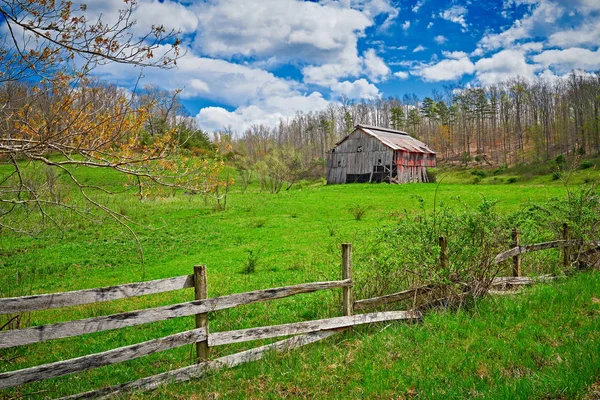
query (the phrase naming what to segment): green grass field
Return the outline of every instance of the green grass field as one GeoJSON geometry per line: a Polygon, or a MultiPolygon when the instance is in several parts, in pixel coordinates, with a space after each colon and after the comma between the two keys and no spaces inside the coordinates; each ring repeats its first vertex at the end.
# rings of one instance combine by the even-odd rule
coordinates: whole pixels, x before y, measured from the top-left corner
{"type": "MultiPolygon", "coordinates": [[[[0,285],[3,297],[89,288],[190,274],[195,264],[207,264],[210,297],[214,296],[313,281],[340,279],[340,243],[352,242],[358,254],[365,237],[375,228],[390,222],[399,211],[416,209],[420,195],[429,210],[436,204],[478,204],[482,196],[498,201],[498,210],[510,213],[525,204],[564,196],[565,188],[548,174],[526,182],[470,184],[469,172],[448,173],[440,185],[397,185],[377,184],[328,186],[306,182],[294,189],[275,195],[259,192],[255,186],[243,195],[235,187],[229,198],[227,210],[216,212],[199,197],[181,194],[139,202],[130,192],[113,196],[97,195],[100,200],[139,223],[136,229],[145,253],[145,267],[141,266],[134,239],[123,228],[107,219],[98,224],[78,218],[68,224],[64,240],[51,230],[34,238],[3,232],[0,241],[0,285]],[[363,218],[357,221],[349,210],[358,205],[367,209],[363,218]],[[255,273],[242,273],[252,260],[256,265],[255,273]]],[[[516,298],[486,298],[471,308],[457,312],[430,312],[422,325],[383,324],[355,330],[286,355],[271,355],[267,360],[211,375],[207,380],[169,386],[152,393],[137,394],[133,397],[192,398],[582,398],[600,377],[600,306],[591,299],[600,298],[600,272],[586,272],[558,284],[539,286],[516,298]]],[[[0,351],[0,371],[7,371],[106,350],[193,328],[193,317],[184,318],[0,351]]],[[[191,345],[129,362],[1,392],[0,397],[41,398],[72,394],[161,372],[191,363],[191,345]]],[[[341,292],[332,290],[214,313],[210,321],[212,331],[285,323],[340,315],[341,292]]],[[[193,299],[190,289],[173,293],[65,309],[32,313],[23,317],[23,323],[34,325],[109,314],[193,299]]],[[[253,343],[213,349],[214,357],[259,345],[253,343]]],[[[85,175],[88,184],[115,178],[93,170],[85,175]]],[[[578,182],[598,176],[594,169],[576,172],[578,182]]],[[[365,267],[356,262],[355,272],[365,267]]]]}

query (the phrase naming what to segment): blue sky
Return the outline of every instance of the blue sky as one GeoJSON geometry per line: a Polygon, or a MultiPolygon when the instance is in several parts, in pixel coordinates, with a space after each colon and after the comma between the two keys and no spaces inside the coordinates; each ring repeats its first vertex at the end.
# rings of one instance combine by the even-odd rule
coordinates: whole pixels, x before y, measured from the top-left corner
{"type": "MultiPolygon", "coordinates": [[[[600,0],[493,0],[453,1],[421,0],[332,0],[310,1],[286,0],[210,0],[206,1],[140,0],[135,14],[140,32],[155,23],[180,30],[187,54],[178,62],[178,68],[166,71],[146,69],[142,82],[168,89],[180,88],[183,102],[205,130],[217,130],[229,125],[237,132],[259,123],[275,126],[280,118],[289,118],[299,111],[321,110],[336,102],[343,95],[358,101],[415,93],[422,98],[449,85],[494,84],[511,77],[557,79],[575,68],[589,72],[600,70],[600,0]]],[[[96,73],[125,87],[131,85],[140,70],[109,64],[96,73]]],[[[91,7],[108,18],[122,5],[121,0],[94,0],[91,7]]]]}

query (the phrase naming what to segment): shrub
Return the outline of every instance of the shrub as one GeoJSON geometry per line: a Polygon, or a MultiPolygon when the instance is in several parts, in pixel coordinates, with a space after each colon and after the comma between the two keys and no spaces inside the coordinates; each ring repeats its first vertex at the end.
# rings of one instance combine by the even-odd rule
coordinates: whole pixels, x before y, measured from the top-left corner
{"type": "Polygon", "coordinates": [[[506,181],[510,184],[514,183],[518,181],[518,178],[516,177],[511,177],[506,181]]]}
{"type": "Polygon", "coordinates": [[[473,175],[477,176],[481,178],[485,178],[486,176],[485,172],[481,170],[477,169],[476,169],[472,171],[471,170],[471,175],[473,175]]]}
{"type": "Polygon", "coordinates": [[[587,161],[583,161],[580,165],[579,168],[583,170],[586,169],[588,169],[594,167],[594,163],[592,161],[586,160],[587,161]]]}
{"type": "Polygon", "coordinates": [[[562,176],[560,171],[557,171],[553,172],[552,176],[552,180],[559,180],[561,177],[562,176]]]}
{"type": "Polygon", "coordinates": [[[555,162],[558,166],[562,166],[566,163],[566,159],[564,155],[560,154],[555,158],[555,162]]]}
{"type": "Polygon", "coordinates": [[[400,291],[404,288],[425,285],[435,286],[438,297],[444,297],[468,293],[476,296],[481,295],[487,286],[503,267],[493,263],[493,257],[505,249],[510,240],[510,231],[504,219],[495,211],[495,203],[484,198],[479,206],[473,208],[465,205],[463,210],[456,211],[456,207],[438,206],[434,213],[425,210],[423,199],[419,211],[411,213],[407,211],[394,224],[377,229],[369,234],[360,252],[357,252],[357,264],[363,267],[356,273],[358,297],[366,298],[400,291]],[[449,264],[446,269],[439,266],[440,249],[438,240],[439,236],[446,236],[448,243],[449,264]]]}
{"type": "Polygon", "coordinates": [[[437,171],[429,169],[426,170],[428,182],[431,183],[435,183],[437,179],[437,171]]]}

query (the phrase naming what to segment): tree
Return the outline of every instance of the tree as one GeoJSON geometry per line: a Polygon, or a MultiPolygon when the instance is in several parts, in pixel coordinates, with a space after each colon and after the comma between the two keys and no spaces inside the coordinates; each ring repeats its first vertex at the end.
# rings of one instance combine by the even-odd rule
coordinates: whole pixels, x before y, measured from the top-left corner
{"type": "Polygon", "coordinates": [[[112,217],[133,233],[129,219],[98,200],[98,193],[110,193],[112,188],[84,183],[80,173],[85,167],[112,170],[129,179],[143,197],[144,191],[154,187],[167,187],[177,189],[207,190],[207,182],[213,182],[223,164],[205,159],[187,157],[177,152],[182,140],[181,131],[174,106],[177,92],[160,98],[149,89],[140,95],[94,80],[91,74],[97,66],[112,63],[158,68],[170,68],[176,65],[180,50],[176,32],[167,30],[162,26],[152,26],[146,34],[138,35],[131,29],[135,23],[131,16],[136,6],[135,1],[123,0],[123,7],[112,20],[105,20],[102,15],[93,15],[84,4],[77,6],[69,0],[0,0],[0,20],[9,32],[0,49],[0,123],[3,128],[0,134],[0,161],[5,165],[0,171],[0,229],[17,229],[26,218],[30,222],[34,211],[42,223],[49,222],[59,227],[58,210],[68,209],[72,212],[89,212],[89,208],[55,194],[51,180],[58,176],[75,188],[81,199],[112,217]],[[38,172],[40,165],[44,165],[45,175],[38,172]]]}
{"type": "Polygon", "coordinates": [[[392,128],[396,130],[401,130],[404,126],[405,120],[404,113],[402,107],[395,107],[391,108],[391,118],[392,128]]]}

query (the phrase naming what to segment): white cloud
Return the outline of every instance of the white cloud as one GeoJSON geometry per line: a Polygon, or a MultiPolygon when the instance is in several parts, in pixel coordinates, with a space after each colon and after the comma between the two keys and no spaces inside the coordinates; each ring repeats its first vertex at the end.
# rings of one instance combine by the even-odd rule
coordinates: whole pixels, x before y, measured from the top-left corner
{"type": "Polygon", "coordinates": [[[475,65],[470,61],[468,57],[463,57],[458,59],[446,59],[434,64],[426,64],[415,67],[411,72],[411,74],[422,78],[423,80],[431,82],[446,81],[450,81],[459,79],[466,74],[472,74],[475,70],[475,65]]]}
{"type": "MultiPolygon", "coordinates": [[[[232,106],[233,112],[220,107],[208,107],[200,111],[198,118],[203,129],[215,130],[230,125],[237,131],[241,131],[255,123],[263,123],[274,127],[279,119],[293,116],[298,111],[320,110],[325,108],[329,103],[320,92],[304,93],[302,85],[295,81],[280,78],[267,71],[221,60],[195,56],[189,52],[178,61],[178,70],[146,69],[144,83],[156,84],[165,89],[184,88],[181,95],[185,98],[195,98],[199,97],[232,106]]],[[[99,68],[98,72],[114,81],[134,81],[140,69],[119,65],[109,64],[99,68]]]]}
{"type": "Polygon", "coordinates": [[[448,39],[444,36],[443,35],[439,35],[434,37],[434,40],[437,44],[441,45],[447,42],[448,39]]]}
{"type": "Polygon", "coordinates": [[[446,20],[456,23],[462,26],[464,31],[468,28],[465,20],[465,17],[468,11],[464,6],[455,5],[439,13],[439,17],[446,20]]]}
{"type": "Polygon", "coordinates": [[[453,52],[447,51],[442,51],[442,55],[446,58],[453,59],[459,59],[463,58],[468,57],[467,53],[466,53],[462,51],[451,51],[453,52]]]}
{"type": "Polygon", "coordinates": [[[386,78],[391,72],[389,68],[383,60],[376,53],[373,49],[370,49],[365,52],[364,57],[364,61],[366,73],[372,81],[377,82],[381,80],[386,78]]]}
{"type": "Polygon", "coordinates": [[[502,48],[510,48],[517,40],[528,39],[534,36],[545,36],[551,31],[556,29],[556,21],[565,14],[565,9],[560,5],[552,1],[543,1],[538,4],[531,14],[527,14],[520,20],[516,20],[511,27],[503,32],[485,35],[477,45],[484,50],[494,50],[502,48]]]}
{"type": "Polygon", "coordinates": [[[558,72],[567,73],[574,69],[595,70],[600,69],[600,49],[594,52],[583,48],[571,48],[563,50],[547,50],[533,57],[534,61],[546,67],[551,67],[558,72]]]}
{"type": "Polygon", "coordinates": [[[421,52],[426,50],[427,48],[421,45],[418,45],[413,51],[413,53],[421,52]]]}
{"type": "Polygon", "coordinates": [[[401,80],[408,79],[409,75],[409,73],[405,71],[398,71],[393,74],[396,78],[397,78],[401,80]]]}
{"type": "Polygon", "coordinates": [[[379,97],[380,95],[378,88],[374,85],[369,83],[366,79],[362,78],[352,82],[349,81],[339,82],[331,86],[332,91],[336,94],[341,95],[345,95],[350,98],[359,99],[373,99],[379,97]]]}
{"type": "Polygon", "coordinates": [[[198,113],[197,118],[202,129],[213,131],[222,129],[225,127],[231,126],[235,132],[242,132],[256,124],[261,124],[273,127],[277,125],[280,119],[292,117],[296,112],[301,111],[307,112],[325,109],[329,103],[327,100],[323,99],[320,93],[315,92],[307,96],[272,97],[248,106],[241,106],[231,112],[221,107],[205,107],[198,113]]]}
{"type": "Polygon", "coordinates": [[[406,31],[410,28],[411,24],[411,22],[407,20],[408,21],[406,21],[402,24],[402,28],[405,32],[406,31]]]}
{"type": "Polygon", "coordinates": [[[600,18],[595,18],[577,27],[556,32],[550,35],[548,39],[548,42],[550,46],[566,47],[587,45],[592,46],[597,46],[600,41],[600,18]]]}
{"type": "Polygon", "coordinates": [[[434,22],[429,22],[428,26],[427,24],[427,29],[430,29],[432,26],[433,28],[434,22]]]}
{"type": "Polygon", "coordinates": [[[417,13],[422,6],[423,5],[423,1],[417,1],[417,3],[411,8],[412,12],[417,13]]]}
{"type": "Polygon", "coordinates": [[[476,77],[481,84],[488,85],[493,84],[518,76],[528,79],[533,79],[535,73],[540,67],[536,65],[528,64],[523,51],[508,49],[499,52],[488,58],[481,59],[475,63],[476,73],[476,77]]]}

